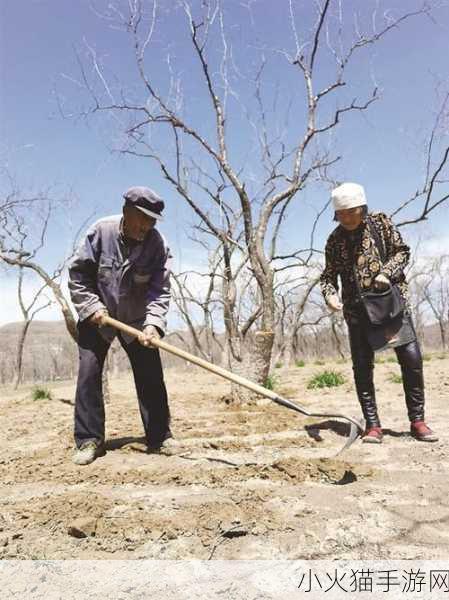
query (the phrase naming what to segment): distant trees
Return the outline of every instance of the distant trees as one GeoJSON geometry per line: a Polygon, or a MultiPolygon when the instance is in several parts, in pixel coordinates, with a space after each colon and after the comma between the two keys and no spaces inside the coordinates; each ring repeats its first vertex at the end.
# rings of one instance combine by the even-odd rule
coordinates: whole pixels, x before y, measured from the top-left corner
{"type": "MultiPolygon", "coordinates": [[[[59,306],[67,330],[73,340],[77,337],[76,320],[63,287],[63,274],[68,260],[73,250],[73,246],[61,246],[61,228],[58,221],[67,219],[67,212],[70,207],[70,201],[66,198],[55,197],[50,189],[34,194],[27,193],[18,186],[16,180],[7,169],[3,169],[1,181],[2,185],[0,192],[0,268],[7,269],[16,275],[17,287],[17,300],[23,320],[17,342],[14,364],[10,364],[9,357],[4,356],[4,362],[10,365],[10,376],[5,373],[4,377],[10,377],[13,373],[16,386],[22,382],[24,373],[24,357],[27,340],[31,324],[36,315],[53,303],[59,306]],[[57,239],[59,248],[53,259],[49,259],[49,245],[57,239]],[[48,264],[54,264],[49,269],[48,264]]],[[[60,356],[55,363],[52,347],[42,348],[49,363],[47,367],[37,359],[31,376],[28,364],[27,377],[39,378],[43,372],[50,378],[57,377],[59,368],[65,373],[73,372],[73,368],[68,369],[62,366],[64,361],[60,356]],[[52,361],[54,368],[49,368],[52,361]]]]}
{"type": "MultiPolygon", "coordinates": [[[[264,384],[274,358],[289,362],[301,352],[317,351],[323,336],[341,357],[346,354],[342,321],[327,314],[316,286],[323,252],[315,243],[316,228],[329,203],[314,206],[315,217],[305,219],[305,190],[319,184],[326,198],[328,188],[339,180],[336,167],[343,153],[335,144],[335,134],[349,116],[365,112],[379,97],[379,90],[367,80],[351,82],[353,62],[410,20],[431,15],[431,6],[426,1],[415,10],[402,6],[402,12],[382,11],[379,2],[371,13],[361,16],[355,7],[333,0],[305,3],[289,0],[278,5],[286,28],[281,47],[273,48],[258,39],[257,22],[264,17],[263,2],[237,3],[243,20],[237,24],[256,34],[254,40],[241,48],[229,4],[221,0],[187,1],[166,4],[153,0],[131,0],[126,3],[109,2],[95,9],[104,22],[128,34],[136,71],[124,82],[114,76],[94,46],[85,43],[86,57],[78,56],[80,68],[79,86],[87,92],[92,105],[82,113],[87,117],[111,116],[120,133],[119,152],[154,164],[194,217],[194,238],[202,246],[203,264],[173,275],[173,301],[187,332],[177,335],[188,348],[208,359],[221,360],[238,373],[264,384]],[[165,18],[177,24],[188,69],[177,65],[171,49],[161,58],[159,50],[165,18]],[[286,240],[293,216],[303,234],[292,251],[286,240]],[[269,76],[274,69],[284,88],[274,86],[269,76]]],[[[52,270],[44,269],[37,253],[46,245],[49,223],[57,207],[49,197],[39,197],[24,204],[17,193],[0,198],[0,262],[34,272],[54,295],[71,336],[76,339],[75,320],[60,283],[65,258],[52,270]],[[39,203],[36,225],[31,228],[24,208],[32,208],[39,203]]],[[[392,207],[391,213],[401,227],[426,220],[449,199],[445,186],[449,146],[443,132],[449,98],[445,95],[426,144],[425,178],[412,194],[392,207]]],[[[234,389],[235,397],[244,397],[244,390],[234,389]]]]}
{"type": "MultiPolygon", "coordinates": [[[[348,90],[351,74],[350,67],[356,56],[368,50],[410,19],[431,14],[431,6],[424,2],[420,8],[396,13],[376,9],[365,20],[341,3],[327,0],[306,5],[290,0],[278,8],[285,18],[284,48],[271,48],[255,40],[251,47],[241,48],[233,36],[230,6],[220,0],[198,2],[180,1],[169,8],[154,0],[134,0],[128,4],[108,3],[106,9],[95,11],[108,24],[129,34],[138,77],[126,83],[108,75],[110,71],[93,46],[86,43],[87,61],[79,60],[81,71],[80,82],[92,101],[84,115],[112,115],[124,138],[119,151],[155,164],[181,200],[193,210],[203,240],[214,240],[218,269],[210,280],[209,300],[196,305],[210,325],[209,302],[220,303],[228,364],[234,370],[263,384],[271,364],[278,317],[285,332],[286,307],[278,304],[275,292],[286,270],[315,261],[314,234],[316,223],[310,223],[310,244],[294,253],[282,251],[283,235],[291,208],[300,216],[304,189],[314,183],[332,181],[331,171],[341,157],[329,141],[335,129],[343,125],[348,114],[366,111],[378,98],[378,88],[357,84],[352,96],[348,90]],[[184,23],[182,57],[188,56],[189,69],[176,68],[175,59],[168,53],[165,66],[155,66],[163,19],[184,23]],[[269,66],[276,69],[278,79],[290,82],[293,97],[287,100],[275,91],[268,94],[266,75],[269,66]],[[252,141],[251,150],[244,156],[235,141],[241,137],[252,141]],[[201,112],[193,111],[188,91],[195,82],[195,105],[201,104],[201,112]],[[287,119],[294,105],[294,123],[287,119]]],[[[395,210],[396,214],[425,199],[418,216],[404,219],[404,224],[425,218],[447,198],[437,195],[439,177],[447,159],[447,152],[436,166],[430,160],[425,186],[395,210]]],[[[185,319],[197,351],[204,356],[208,351],[191,326],[188,307],[195,302],[186,277],[175,279],[176,303],[185,319]]],[[[247,31],[254,31],[256,21],[263,17],[263,3],[250,3],[241,19],[248,18],[247,31]]],[[[301,320],[291,315],[292,340],[296,339],[301,320]]],[[[334,341],[340,345],[337,325],[332,323],[334,341]]],[[[435,136],[429,146],[430,154],[436,153],[435,136]]],[[[308,283],[298,297],[307,295],[308,283]]],[[[325,206],[317,208],[317,220],[325,206]]]]}
{"type": "Polygon", "coordinates": [[[22,313],[23,319],[22,325],[17,346],[16,371],[16,379],[15,384],[16,390],[22,380],[23,354],[27,335],[30,325],[36,315],[41,311],[50,306],[51,301],[46,298],[44,293],[47,287],[45,282],[33,293],[30,301],[27,301],[24,296],[23,284],[24,278],[24,267],[19,267],[18,273],[17,286],[18,302],[22,313]],[[41,299],[44,299],[44,303],[42,303],[41,299]]]}
{"type": "Polygon", "coordinates": [[[424,313],[427,323],[432,321],[437,323],[438,327],[442,350],[447,350],[449,339],[449,255],[443,253],[442,255],[433,257],[428,257],[420,261],[419,267],[415,267],[415,272],[413,277],[412,292],[412,298],[414,302],[415,312],[424,313]]]}
{"type": "Polygon", "coordinates": [[[22,281],[24,270],[32,273],[39,279],[44,287],[51,291],[55,301],[59,306],[68,331],[72,338],[76,341],[77,336],[76,321],[62,286],[62,274],[73,249],[62,248],[54,260],[55,265],[52,270],[45,268],[40,256],[48,244],[50,235],[49,228],[55,218],[58,211],[62,212],[65,208],[65,201],[53,198],[47,190],[29,198],[17,188],[12,178],[9,178],[10,184],[13,188],[0,199],[0,261],[5,265],[16,268],[22,281]]]}

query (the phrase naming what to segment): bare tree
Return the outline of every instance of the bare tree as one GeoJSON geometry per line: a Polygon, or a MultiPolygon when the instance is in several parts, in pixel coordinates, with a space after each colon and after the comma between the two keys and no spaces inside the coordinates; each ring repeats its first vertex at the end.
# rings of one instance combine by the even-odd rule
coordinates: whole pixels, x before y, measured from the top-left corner
{"type": "Polygon", "coordinates": [[[410,305],[413,313],[413,319],[418,338],[425,344],[425,329],[427,322],[428,307],[424,292],[425,286],[425,279],[427,268],[427,260],[421,256],[421,242],[419,241],[411,251],[411,258],[405,274],[408,282],[409,288],[410,305]]]}
{"type": "Polygon", "coordinates": [[[446,92],[435,117],[433,125],[425,145],[425,172],[423,184],[406,200],[397,207],[391,214],[393,218],[407,210],[409,217],[397,223],[398,227],[417,223],[427,220],[430,214],[449,199],[449,193],[447,193],[448,176],[445,172],[448,166],[449,152],[449,146],[447,142],[447,121],[449,113],[449,92],[446,92]]]}
{"type": "Polygon", "coordinates": [[[421,277],[421,287],[423,296],[430,309],[432,314],[438,325],[440,335],[441,343],[443,350],[447,349],[449,321],[449,255],[442,255],[431,260],[425,272],[421,277]]]}
{"type": "Polygon", "coordinates": [[[173,291],[173,300],[179,314],[187,327],[188,337],[177,331],[177,335],[186,347],[209,361],[215,361],[217,357],[217,349],[222,355],[224,348],[216,330],[216,322],[215,315],[220,305],[220,298],[217,292],[218,285],[217,280],[221,280],[221,266],[220,245],[213,250],[202,241],[194,240],[199,242],[208,257],[208,267],[205,272],[193,271],[192,270],[179,273],[172,273],[173,291]]]}
{"type": "MultiPolygon", "coordinates": [[[[0,261],[11,267],[19,268],[19,301],[25,323],[19,343],[18,351],[20,358],[17,363],[18,368],[17,383],[21,375],[22,358],[26,336],[31,320],[38,311],[29,312],[34,304],[27,308],[21,300],[21,287],[24,270],[29,270],[38,276],[43,283],[40,290],[49,289],[53,294],[54,298],[62,313],[66,328],[72,339],[77,343],[78,337],[77,321],[62,287],[62,275],[75,249],[80,232],[92,215],[82,223],[75,235],[70,250],[58,262],[56,267],[51,271],[45,268],[39,260],[39,252],[46,246],[49,226],[58,208],[64,205],[64,200],[54,200],[46,193],[40,194],[37,202],[33,199],[34,204],[26,200],[20,201],[20,195],[16,190],[14,196],[18,198],[17,202],[3,202],[2,205],[7,207],[0,213],[2,229],[0,233],[0,261]],[[41,225],[36,229],[36,224],[41,225]],[[32,212],[31,208],[37,209],[32,212]]],[[[110,402],[109,371],[109,361],[106,360],[102,375],[103,395],[106,403],[110,402]]],[[[56,357],[50,353],[56,371],[56,357]]]]}
{"type": "Polygon", "coordinates": [[[290,364],[299,357],[300,352],[299,345],[300,334],[312,325],[316,325],[324,320],[328,322],[328,315],[320,295],[315,300],[313,296],[319,281],[319,266],[313,265],[308,268],[303,269],[299,277],[290,277],[276,288],[277,319],[276,336],[277,342],[275,346],[276,357],[273,362],[281,361],[286,364],[290,364]]]}
{"type": "Polygon", "coordinates": [[[48,242],[48,231],[51,220],[59,206],[59,201],[52,199],[46,191],[35,198],[31,201],[26,199],[20,200],[21,196],[19,192],[15,191],[16,202],[11,204],[0,213],[1,224],[0,235],[0,261],[6,265],[19,269],[20,274],[27,270],[34,273],[42,282],[44,288],[48,288],[53,294],[55,300],[61,310],[68,332],[75,341],[77,340],[77,332],[76,321],[62,287],[61,277],[76,242],[74,241],[71,251],[63,257],[52,271],[48,270],[39,259],[39,254],[48,242]]]}
{"type": "MultiPolygon", "coordinates": [[[[364,112],[379,97],[376,85],[367,96],[348,98],[346,91],[349,66],[357,54],[368,49],[410,18],[431,14],[429,5],[395,16],[375,10],[369,24],[362,26],[358,18],[345,19],[343,3],[326,0],[313,4],[316,11],[314,22],[307,31],[300,31],[297,3],[291,0],[287,3],[286,30],[294,41],[292,50],[259,48],[258,66],[252,74],[238,67],[227,21],[228,13],[222,0],[206,0],[200,3],[178,2],[173,10],[176,18],[182,13],[185,18],[193,61],[187,78],[175,72],[172,56],[167,56],[168,85],[162,84],[154,68],[155,33],[164,13],[156,1],[132,0],[126,4],[110,4],[101,17],[126,31],[131,36],[139,80],[132,90],[127,90],[108,74],[95,48],[86,44],[90,67],[79,57],[82,84],[92,100],[92,107],[85,114],[108,113],[124,134],[124,142],[119,145],[119,151],[156,163],[165,178],[194,212],[205,236],[212,236],[219,244],[223,267],[221,292],[227,351],[231,368],[261,383],[265,381],[270,366],[276,321],[275,288],[282,261],[301,257],[306,264],[314,253],[313,246],[288,254],[278,252],[283,226],[293,202],[300,203],[302,190],[313,181],[327,179],[327,172],[341,157],[329,149],[329,137],[349,113],[364,112]],[[291,128],[279,123],[278,115],[289,112],[289,107],[276,105],[273,111],[267,109],[268,96],[264,89],[267,60],[279,61],[296,80],[295,98],[297,113],[303,115],[291,128]],[[242,126],[241,113],[245,116],[254,140],[250,159],[240,157],[233,147],[233,139],[242,126]],[[201,118],[193,114],[184,99],[185,90],[194,79],[199,95],[203,90],[201,118]],[[334,77],[325,84],[318,83],[320,66],[330,59],[334,65],[334,77]],[[236,88],[235,82],[252,89],[252,95],[245,98],[236,88]],[[262,172],[254,167],[255,162],[262,167],[262,172]],[[239,312],[246,309],[246,319],[239,312]]],[[[439,204],[432,202],[426,214],[439,204]]],[[[251,10],[264,10],[255,3],[251,10]]]]}
{"type": "Polygon", "coordinates": [[[23,317],[23,321],[18,342],[16,364],[16,374],[15,389],[17,389],[22,380],[23,355],[27,334],[32,321],[37,314],[51,305],[51,300],[46,299],[45,304],[38,304],[47,286],[44,282],[32,295],[31,301],[27,303],[24,297],[23,283],[24,279],[24,268],[19,266],[18,277],[18,285],[17,289],[18,295],[18,301],[23,317]]]}

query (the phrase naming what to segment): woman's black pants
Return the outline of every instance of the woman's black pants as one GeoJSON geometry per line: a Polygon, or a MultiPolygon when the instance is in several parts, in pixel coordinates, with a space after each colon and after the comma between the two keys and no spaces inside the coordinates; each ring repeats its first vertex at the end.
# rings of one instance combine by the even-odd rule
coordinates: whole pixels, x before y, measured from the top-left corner
{"type": "MultiPolygon", "coordinates": [[[[375,390],[373,379],[374,363],[374,353],[368,341],[366,330],[360,322],[356,324],[348,323],[349,337],[355,384],[358,397],[366,423],[367,428],[380,426],[380,422],[377,409],[375,390]]],[[[425,398],[424,393],[423,360],[418,342],[416,341],[394,348],[401,368],[406,405],[410,422],[424,420],[424,410],[425,398]]]]}

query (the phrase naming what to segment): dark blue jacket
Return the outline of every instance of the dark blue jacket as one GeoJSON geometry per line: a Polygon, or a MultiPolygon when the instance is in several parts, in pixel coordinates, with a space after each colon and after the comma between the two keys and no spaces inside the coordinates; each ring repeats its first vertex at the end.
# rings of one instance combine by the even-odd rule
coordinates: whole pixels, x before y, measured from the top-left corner
{"type": "MultiPolygon", "coordinates": [[[[124,240],[121,229],[122,215],[115,215],[98,220],[88,231],[69,266],[69,288],[72,301],[81,321],[87,319],[98,310],[106,308],[110,316],[141,330],[148,325],[155,325],[163,335],[166,327],[166,319],[170,298],[170,269],[171,255],[163,236],[155,229],[150,230],[143,241],[131,246],[124,240]]],[[[113,340],[116,331],[109,327],[103,327],[99,330],[106,339],[113,340]]],[[[133,337],[124,335],[127,342],[131,341],[133,337]]]]}

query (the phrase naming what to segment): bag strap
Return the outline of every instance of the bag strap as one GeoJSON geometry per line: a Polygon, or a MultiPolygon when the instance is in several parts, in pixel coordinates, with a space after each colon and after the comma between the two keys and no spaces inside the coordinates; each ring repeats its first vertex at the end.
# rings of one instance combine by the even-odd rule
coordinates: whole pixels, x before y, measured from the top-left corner
{"type": "Polygon", "coordinates": [[[374,241],[379,253],[382,263],[385,264],[386,260],[386,250],[382,239],[371,217],[369,215],[367,218],[367,223],[371,236],[374,241]]]}
{"type": "Polygon", "coordinates": [[[353,273],[354,281],[356,288],[356,290],[358,295],[358,299],[360,302],[363,296],[363,295],[358,277],[357,271],[355,263],[353,265],[353,273]]]}
{"type": "Polygon", "coordinates": [[[362,292],[357,272],[355,256],[355,244],[352,242],[348,243],[350,247],[350,253],[352,260],[352,266],[354,281],[358,298],[358,302],[360,302],[362,298],[362,292]]]}
{"type": "MultiPolygon", "coordinates": [[[[371,217],[367,216],[366,220],[369,231],[371,236],[374,241],[375,245],[378,251],[383,265],[386,261],[386,251],[381,237],[371,217]]],[[[363,294],[358,277],[356,266],[355,255],[355,247],[352,247],[353,269],[353,275],[357,293],[360,300],[363,298],[363,294]]]]}

